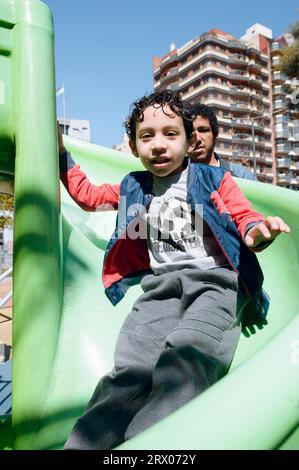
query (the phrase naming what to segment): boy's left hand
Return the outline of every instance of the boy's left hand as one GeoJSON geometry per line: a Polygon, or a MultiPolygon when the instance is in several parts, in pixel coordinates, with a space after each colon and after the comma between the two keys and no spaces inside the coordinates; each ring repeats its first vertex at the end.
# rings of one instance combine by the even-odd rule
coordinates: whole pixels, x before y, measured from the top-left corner
{"type": "Polygon", "coordinates": [[[279,217],[275,216],[270,216],[265,219],[265,221],[252,227],[247,233],[244,240],[246,245],[250,248],[252,248],[260,244],[261,242],[274,240],[276,237],[282,233],[290,233],[290,229],[288,225],[279,217]]]}

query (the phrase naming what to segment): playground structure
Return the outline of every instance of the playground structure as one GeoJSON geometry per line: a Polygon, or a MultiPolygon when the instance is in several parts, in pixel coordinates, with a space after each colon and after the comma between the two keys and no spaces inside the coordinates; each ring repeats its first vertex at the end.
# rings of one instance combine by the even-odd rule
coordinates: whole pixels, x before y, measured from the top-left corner
{"type": "MultiPolygon", "coordinates": [[[[101,282],[101,266],[105,248],[114,225],[115,213],[86,213],[77,207],[60,185],[58,172],[52,15],[48,7],[39,0],[1,0],[0,7],[0,192],[7,192],[14,180],[15,207],[13,297],[13,387],[12,420],[0,420],[0,445],[17,449],[58,449],[62,447],[75,421],[85,407],[98,380],[112,367],[114,346],[119,329],[133,302],[140,293],[139,285],[131,288],[126,298],[115,308],[106,299],[101,282]]],[[[120,449],[299,449],[299,289],[299,197],[296,192],[256,182],[237,181],[258,212],[282,216],[292,229],[291,236],[280,236],[272,247],[258,255],[265,275],[265,288],[272,298],[268,318],[269,324],[262,330],[242,336],[230,373],[214,386],[170,416],[133,439],[121,445],[120,449]]],[[[109,182],[116,183],[128,172],[141,166],[132,156],[65,137],[65,144],[77,161],[95,183],[109,182]]]]}

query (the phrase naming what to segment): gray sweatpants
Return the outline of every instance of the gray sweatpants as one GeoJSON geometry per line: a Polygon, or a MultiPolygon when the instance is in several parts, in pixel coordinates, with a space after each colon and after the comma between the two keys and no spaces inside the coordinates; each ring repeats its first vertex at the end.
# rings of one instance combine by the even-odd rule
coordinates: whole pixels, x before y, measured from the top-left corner
{"type": "Polygon", "coordinates": [[[84,414],[77,422],[66,444],[64,449],[110,449],[147,428],[183,405],[217,381],[228,371],[240,336],[241,328],[239,319],[242,308],[238,299],[238,281],[236,273],[226,268],[215,268],[210,270],[193,269],[171,272],[157,276],[148,274],[142,281],[142,288],[144,292],[135,303],[131,312],[124,322],[119,335],[115,351],[115,364],[113,370],[100,380],[84,414]]]}

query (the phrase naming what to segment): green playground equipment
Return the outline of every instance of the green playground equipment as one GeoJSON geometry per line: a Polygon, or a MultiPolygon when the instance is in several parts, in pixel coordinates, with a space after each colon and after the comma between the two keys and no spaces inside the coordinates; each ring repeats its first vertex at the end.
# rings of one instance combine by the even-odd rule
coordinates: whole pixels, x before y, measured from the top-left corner
{"type": "MultiPolygon", "coordinates": [[[[116,308],[105,297],[101,281],[101,268],[104,251],[114,225],[115,213],[87,213],[78,208],[60,184],[57,164],[55,90],[52,16],[48,7],[39,0],[0,0],[0,192],[9,192],[13,181],[15,197],[13,332],[13,395],[11,419],[0,417],[0,448],[27,449],[61,449],[75,421],[87,403],[99,378],[112,368],[114,346],[120,326],[140,291],[139,285],[131,288],[127,296],[116,308]]],[[[261,183],[237,180],[239,184],[256,209],[267,215],[273,214],[282,216],[292,229],[290,237],[283,235],[259,257],[265,276],[265,287],[272,299],[266,328],[242,336],[229,374],[208,390],[168,417],[118,448],[131,449],[299,449],[299,231],[299,197],[296,192],[261,183]]],[[[95,183],[109,182],[116,183],[128,172],[141,166],[132,156],[65,137],[65,144],[77,161],[95,183]]]]}

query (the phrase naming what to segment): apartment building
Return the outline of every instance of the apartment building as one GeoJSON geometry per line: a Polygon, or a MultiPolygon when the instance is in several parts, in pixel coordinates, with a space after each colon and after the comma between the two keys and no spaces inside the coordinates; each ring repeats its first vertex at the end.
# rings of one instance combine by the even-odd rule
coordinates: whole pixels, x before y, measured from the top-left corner
{"type": "MultiPolygon", "coordinates": [[[[216,113],[219,125],[219,136],[217,140],[216,151],[228,160],[240,163],[251,168],[261,182],[277,183],[277,169],[281,162],[275,159],[275,139],[273,131],[275,125],[273,112],[280,109],[273,110],[273,93],[272,52],[273,39],[271,30],[259,24],[255,24],[249,28],[240,40],[229,34],[218,29],[212,29],[198,38],[190,41],[179,48],[172,44],[170,52],[163,57],[153,57],[154,90],[158,91],[167,88],[180,91],[183,98],[193,103],[200,102],[211,106],[216,113]]],[[[275,119],[280,119],[278,114],[275,119]]]]}
{"type": "Polygon", "coordinates": [[[58,118],[59,125],[62,133],[74,138],[83,140],[89,142],[91,141],[91,137],[90,122],[86,120],[66,119],[62,118],[58,118]]]}
{"type": "Polygon", "coordinates": [[[125,133],[123,137],[123,142],[119,144],[116,144],[112,145],[112,149],[122,152],[128,153],[132,153],[129,144],[129,139],[126,133],[125,133]]]}
{"type": "Polygon", "coordinates": [[[293,189],[299,189],[299,113],[287,113],[284,111],[288,106],[288,90],[287,85],[291,84],[293,80],[288,80],[279,69],[280,58],[282,49],[293,44],[294,38],[289,34],[283,34],[275,39],[271,46],[271,55],[273,72],[272,76],[273,88],[273,109],[275,121],[274,124],[274,133],[276,162],[277,184],[293,189]]]}

